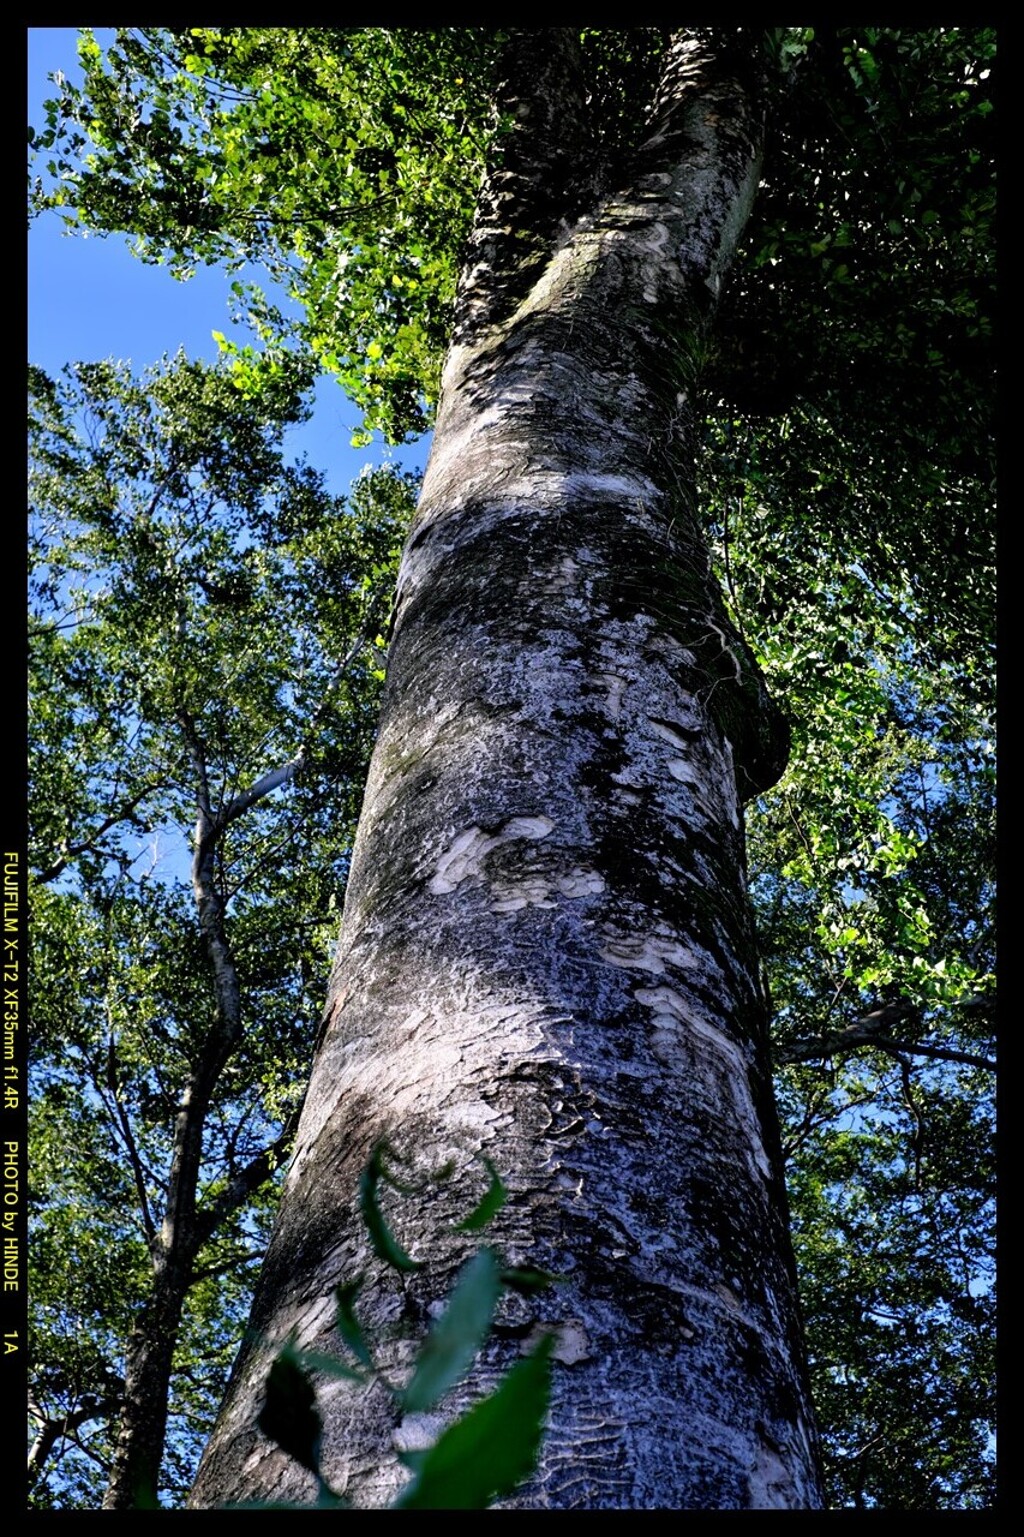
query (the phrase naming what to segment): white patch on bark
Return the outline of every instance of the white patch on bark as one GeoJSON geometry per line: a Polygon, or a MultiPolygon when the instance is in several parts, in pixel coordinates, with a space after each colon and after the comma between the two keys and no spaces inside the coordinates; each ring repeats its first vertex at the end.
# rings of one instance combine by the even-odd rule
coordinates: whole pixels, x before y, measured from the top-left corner
{"type": "Polygon", "coordinates": [[[561,561],[557,573],[553,574],[546,585],[550,592],[573,591],[578,587],[577,576],[580,568],[576,561],[569,556],[564,556],[561,561]]]}
{"type": "Polygon", "coordinates": [[[551,883],[541,875],[525,876],[517,883],[501,882],[493,882],[490,889],[497,899],[491,906],[490,911],[497,914],[512,912],[531,906],[542,908],[555,908],[557,903],[548,899],[551,891],[551,883]]]}
{"type": "Polygon", "coordinates": [[[732,743],[727,737],[723,737],[723,750],[727,760],[728,772],[723,778],[722,783],[725,788],[726,798],[726,809],[734,827],[739,828],[741,824],[741,817],[740,804],[736,788],[736,779],[732,743]]]}
{"type": "Polygon", "coordinates": [[[425,1412],[406,1416],[393,1432],[391,1438],[394,1449],[401,1454],[428,1449],[432,1447],[446,1427],[444,1416],[438,1414],[425,1412]]]}
{"type": "Polygon", "coordinates": [[[485,856],[498,845],[519,839],[540,840],[553,831],[554,823],[545,816],[511,818],[498,833],[491,835],[474,826],[458,834],[449,848],[441,857],[428,889],[435,894],[446,894],[452,892],[468,878],[478,884],[482,879],[482,863],[485,856]]]}
{"type": "MultiPolygon", "coordinates": [[[[684,738],[662,722],[651,719],[650,724],[655,733],[679,751],[689,752],[691,744],[684,738]]],[[[695,715],[692,729],[699,729],[700,723],[699,718],[695,715]]]]}
{"type": "Polygon", "coordinates": [[[684,759],[672,759],[668,761],[667,767],[674,778],[681,782],[693,784],[699,783],[699,776],[689,762],[684,759]]]}
{"type": "MultiPolygon", "coordinates": [[[[449,894],[467,880],[478,886],[486,881],[482,864],[487,855],[499,845],[519,840],[540,841],[552,831],[554,823],[545,816],[511,818],[497,834],[486,834],[478,827],[471,827],[458,834],[439,862],[428,889],[435,895],[449,894]]],[[[511,913],[528,907],[555,908],[558,903],[551,898],[556,894],[577,899],[599,894],[605,890],[604,878],[592,868],[575,865],[559,874],[530,871],[515,879],[496,879],[487,883],[494,899],[490,909],[495,914],[511,913]]]]}
{"type": "MultiPolygon", "coordinates": [[[[427,508],[435,497],[446,514],[483,495],[489,509],[500,510],[528,501],[531,507],[552,510],[582,498],[646,505],[661,500],[662,492],[648,476],[590,471],[562,471],[534,468],[517,471],[510,465],[506,476],[496,483],[493,454],[488,451],[486,428],[494,418],[494,408],[471,420],[449,440],[436,464],[433,451],[420,505],[427,508]],[[459,466],[458,476],[446,481],[449,463],[459,466]]],[[[408,567],[415,555],[403,563],[400,591],[409,584],[408,567]]],[[[508,447],[503,445],[502,454],[508,458],[508,447]]]]}
{"type": "Polygon", "coordinates": [[[735,1291],[729,1286],[723,1283],[717,1283],[714,1288],[715,1293],[719,1296],[731,1311],[741,1311],[742,1305],[735,1291]]]}
{"type": "Polygon", "coordinates": [[[757,1449],[756,1460],[750,1472],[748,1487],[750,1499],[749,1509],[806,1509],[805,1490],[798,1489],[791,1464],[784,1460],[780,1449],[761,1435],[757,1449]]]}
{"type": "Polygon", "coordinates": [[[423,489],[425,494],[429,483],[443,477],[449,463],[456,463],[475,449],[474,440],[492,426],[500,427],[506,416],[506,403],[499,398],[486,408],[473,414],[464,426],[449,432],[440,444],[435,437],[424,479],[423,489]]]}
{"type": "Polygon", "coordinates": [[[658,988],[638,989],[634,994],[635,999],[652,1010],[652,1049],[657,1058],[670,1068],[678,1070],[682,1060],[681,1041],[684,1034],[711,1047],[725,1065],[725,1079],[731,1091],[738,1123],[745,1130],[753,1163],[765,1179],[770,1178],[771,1168],[763,1143],[760,1125],[750,1088],[747,1062],[739,1046],[697,1012],[674,990],[663,986],[658,988]]]}
{"type": "Polygon", "coordinates": [[[487,1145],[502,1115],[481,1097],[460,1095],[459,1085],[492,1082],[495,1060],[549,1059],[551,1050],[544,1037],[544,1012],[518,996],[480,998],[469,984],[462,988],[453,977],[443,1004],[438,1000],[436,987],[425,985],[422,992],[411,991],[405,1008],[396,1008],[387,1024],[394,1049],[382,1055],[379,1045],[363,1033],[345,1041],[337,1031],[328,1037],[321,1050],[321,1065],[329,1091],[308,1099],[285,1186],[291,1188],[304,1177],[319,1140],[348,1094],[363,1094],[369,1082],[389,1104],[398,1122],[411,1118],[427,1107],[440,1105],[455,1137],[449,1148],[440,1131],[434,1150],[438,1162],[463,1156],[461,1137],[468,1130],[477,1145],[487,1145]]]}
{"type": "MultiPolygon", "coordinates": [[[[626,787],[641,787],[644,782],[640,776],[640,770],[632,764],[628,764],[622,771],[610,776],[614,785],[626,787]]],[[[634,795],[630,798],[634,802],[639,800],[639,796],[634,795]]]]}
{"type": "Polygon", "coordinates": [[[548,899],[554,890],[568,898],[581,898],[602,893],[605,889],[605,882],[598,872],[581,866],[574,866],[571,870],[549,878],[539,874],[528,875],[516,882],[496,881],[491,883],[491,892],[496,898],[490,909],[494,913],[508,913],[532,906],[554,908],[558,903],[548,899]]]}
{"type": "Polygon", "coordinates": [[[574,866],[568,873],[556,877],[555,884],[558,890],[567,897],[580,897],[599,894],[606,889],[604,880],[597,871],[581,866],[574,866]]]}
{"type": "Polygon", "coordinates": [[[610,673],[603,673],[598,675],[600,680],[609,690],[605,704],[606,713],[611,720],[617,722],[621,716],[622,698],[627,681],[621,676],[610,673]]]}
{"type": "Polygon", "coordinates": [[[573,1365],[580,1361],[592,1358],[593,1353],[582,1320],[570,1319],[562,1322],[546,1322],[536,1324],[522,1340],[519,1349],[521,1355],[529,1355],[544,1336],[554,1332],[555,1338],[552,1353],[554,1359],[566,1365],[573,1365]]]}
{"type": "Polygon", "coordinates": [[[688,968],[700,966],[701,958],[697,952],[682,945],[675,939],[670,937],[635,935],[616,936],[608,937],[604,948],[599,952],[602,959],[625,968],[638,968],[657,973],[665,973],[668,964],[688,968]]]}
{"type": "Polygon", "coordinates": [[[552,1351],[553,1359],[570,1366],[593,1357],[590,1345],[583,1323],[578,1319],[570,1319],[558,1325],[556,1338],[552,1351]]]}
{"type": "Polygon", "coordinates": [[[297,1321],[295,1331],[296,1342],[300,1348],[315,1348],[316,1339],[327,1333],[333,1328],[337,1313],[336,1299],[331,1295],[316,1301],[309,1302],[297,1321]]]}

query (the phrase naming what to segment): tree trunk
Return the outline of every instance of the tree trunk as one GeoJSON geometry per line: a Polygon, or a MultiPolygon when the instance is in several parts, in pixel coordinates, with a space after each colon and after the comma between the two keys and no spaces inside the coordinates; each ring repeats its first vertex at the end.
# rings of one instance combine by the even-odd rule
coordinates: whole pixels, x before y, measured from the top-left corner
{"type": "Polygon", "coordinates": [[[120,1407],[115,1454],[102,1506],[106,1510],[148,1508],[157,1503],[158,1482],[165,1441],[173,1361],[190,1274],[190,1266],[182,1273],[162,1271],[156,1275],[151,1295],[136,1322],[125,1350],[125,1391],[120,1407]]]}
{"type": "Polygon", "coordinates": [[[241,997],[236,964],[227,932],[225,907],[216,877],[216,864],[226,825],[266,793],[266,785],[282,776],[270,775],[217,814],[212,812],[205,754],[191,717],[182,709],[179,721],[194,762],[197,811],[191,870],[198,925],[208,960],[215,1001],[214,1022],[193,1064],[175,1119],[166,1206],[159,1232],[150,1218],[144,1183],[139,1175],[139,1199],[153,1263],[152,1289],[135,1322],[125,1353],[125,1384],[112,1465],[102,1507],[109,1510],[157,1505],[159,1478],[166,1436],[174,1355],[197,1254],[214,1229],[218,1211],[228,1212],[241,1202],[243,1190],[257,1188],[262,1159],[256,1158],[200,1217],[197,1206],[206,1121],[215,1087],[243,1032],[241,997]]]}
{"type": "MultiPolygon", "coordinates": [[[[767,1054],[766,1015],[746,887],[740,800],[775,780],[785,761],[784,734],[750,658],[726,619],[693,510],[694,393],[714,303],[758,183],[760,131],[755,78],[742,60],[717,58],[703,35],[678,36],[628,185],[595,197],[572,33],[563,29],[514,37],[501,104],[516,124],[484,189],[423,492],[402,567],[384,710],[365,798],[324,1032],[246,1347],[197,1481],[193,1503],[312,1498],[314,1480],[255,1429],[270,1358],[293,1329],[301,1347],[332,1348],[333,1286],[365,1270],[364,1311],[380,1325],[425,1323],[459,1259],[449,1226],[470,1208],[488,1156],[511,1190],[494,1232],[505,1256],[566,1278],[539,1301],[512,1303],[465,1396],[489,1384],[540,1320],[559,1325],[551,1419],[536,1477],[505,1505],[526,1508],[800,1508],[820,1503],[767,1054]],[[359,1173],[380,1136],[422,1172],[453,1159],[457,1175],[422,1201],[402,1199],[393,1220],[424,1272],[380,1275],[353,1207],[359,1173]]],[[[385,1505],[405,1478],[394,1451],[416,1443],[424,1426],[398,1423],[384,1390],[322,1389],[325,1476],[359,1506],[385,1505]]],[[[397,1372],[409,1347],[393,1343],[389,1362],[397,1372]]]]}

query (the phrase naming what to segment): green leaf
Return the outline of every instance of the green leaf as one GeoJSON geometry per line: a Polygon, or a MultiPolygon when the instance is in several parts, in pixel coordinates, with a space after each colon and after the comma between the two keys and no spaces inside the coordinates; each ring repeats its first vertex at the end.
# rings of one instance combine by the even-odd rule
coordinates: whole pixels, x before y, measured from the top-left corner
{"type": "Polygon", "coordinates": [[[335,1294],[337,1303],[336,1326],[344,1341],[359,1361],[368,1368],[372,1368],[372,1358],[360,1325],[355,1315],[354,1304],[363,1284],[363,1277],[359,1276],[354,1280],[337,1286],[335,1294]]]}
{"type": "Polygon", "coordinates": [[[288,1345],[275,1358],[268,1375],[265,1403],[258,1420],[259,1428],[287,1453],[320,1478],[319,1456],[322,1427],[314,1390],[299,1362],[293,1347],[288,1345]]]}
{"type": "Polygon", "coordinates": [[[366,1375],[342,1362],[335,1357],[319,1351],[300,1351],[295,1354],[296,1364],[303,1370],[320,1372],[331,1377],[363,1384],[367,1381],[366,1375]]]}
{"type": "Polygon", "coordinates": [[[406,1413],[422,1412],[437,1402],[463,1375],[489,1331],[500,1290],[499,1267],[494,1251],[485,1247],[465,1267],[444,1313],[432,1328],[419,1352],[413,1375],[405,1391],[403,1400],[406,1413]]]}
{"type": "Polygon", "coordinates": [[[491,1160],[485,1157],[483,1161],[491,1177],[491,1181],[487,1190],[475,1208],[463,1221],[456,1225],[456,1231],[463,1232],[477,1231],[487,1226],[491,1220],[507,1199],[507,1190],[500,1178],[491,1160]]]}
{"type": "Polygon", "coordinates": [[[423,1462],[417,1475],[395,1502],[395,1509],[482,1509],[512,1491],[534,1469],[550,1395],[550,1359],[554,1337],[546,1334],[527,1358],[510,1369],[494,1393],[480,1401],[444,1432],[423,1462]]]}
{"type": "Polygon", "coordinates": [[[532,1295],[553,1285],[562,1283],[563,1278],[536,1267],[508,1267],[501,1270],[500,1277],[502,1284],[524,1295],[532,1295]]]}
{"type": "Polygon", "coordinates": [[[382,1161],[385,1148],[384,1142],[378,1142],[371,1155],[370,1161],[360,1177],[359,1190],[361,1211],[374,1251],[378,1257],[397,1270],[411,1272],[420,1268],[418,1262],[414,1261],[396,1240],[388,1227],[380,1208],[377,1193],[379,1182],[386,1176],[382,1161]]]}

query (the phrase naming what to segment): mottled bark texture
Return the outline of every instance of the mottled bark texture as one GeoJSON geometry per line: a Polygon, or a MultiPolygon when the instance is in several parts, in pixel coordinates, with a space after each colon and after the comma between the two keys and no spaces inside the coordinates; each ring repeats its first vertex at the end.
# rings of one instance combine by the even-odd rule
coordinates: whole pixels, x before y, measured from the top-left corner
{"type": "MultiPolygon", "coordinates": [[[[537,1478],[505,1505],[522,1508],[798,1508],[818,1505],[819,1495],[767,1056],[765,1011],[745,882],[741,800],[775,780],[785,761],[785,733],[750,658],[726,619],[693,510],[694,392],[715,300],[757,187],[761,126],[755,70],[702,33],[674,39],[659,94],[621,184],[590,159],[574,35],[556,29],[513,38],[502,104],[516,124],[483,190],[423,493],[402,566],[384,712],[365,799],[323,1037],[247,1344],[198,1479],[194,1502],[311,1497],[314,1481],[255,1429],[270,1356],[293,1328],[302,1347],[330,1345],[334,1285],[367,1269],[366,1310],[380,1325],[424,1326],[461,1257],[449,1229],[484,1186],[478,1155],[490,1157],[512,1191],[494,1232],[508,1258],[553,1269],[567,1281],[537,1302],[513,1302],[464,1399],[494,1379],[540,1320],[560,1325],[551,1421],[537,1478]],[[422,1172],[454,1159],[459,1175],[424,1201],[396,1200],[392,1220],[425,1270],[402,1280],[375,1267],[352,1204],[359,1171],[382,1134],[422,1172]]],[[[421,1442],[432,1426],[398,1423],[385,1392],[323,1383],[326,1476],[360,1507],[385,1504],[405,1477],[394,1451],[421,1442]]],[[[412,1348],[396,1340],[388,1352],[396,1370],[412,1348]]]]}

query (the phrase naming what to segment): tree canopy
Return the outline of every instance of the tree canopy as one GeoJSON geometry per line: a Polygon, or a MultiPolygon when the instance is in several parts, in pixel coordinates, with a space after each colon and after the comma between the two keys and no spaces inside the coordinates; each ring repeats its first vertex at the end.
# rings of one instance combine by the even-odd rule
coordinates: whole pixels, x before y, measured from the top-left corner
{"type": "Polygon", "coordinates": [[[155,1274],[181,1259],[187,1303],[175,1352],[167,1486],[183,1491],[231,1351],[269,1209],[272,1176],[286,1155],[330,958],[332,919],[341,893],[382,666],[381,635],[409,490],[406,480],[382,471],[359,480],[348,503],[327,493],[317,472],[284,462],[283,434],[304,408],[295,379],[247,402],[223,366],[211,369],[178,356],[137,379],[118,364],[79,365],[57,380],[31,373],[30,498],[32,704],[30,758],[35,966],[33,980],[33,1418],[42,1497],[94,1501],[124,1402],[124,1341],[153,1294],[155,1274]],[[184,1173],[189,1139],[199,1138],[191,1191],[184,1173]]]}
{"type": "MultiPolygon", "coordinates": [[[[834,1503],[920,1509],[983,1505],[991,1496],[993,816],[992,582],[993,34],[986,28],[819,27],[765,32],[769,142],[758,199],[703,370],[705,429],[699,457],[700,500],[734,618],[790,719],[794,750],[785,776],[748,810],[751,876],[775,1012],[778,1076],[813,1371],[834,1503]]],[[[333,372],[375,427],[400,440],[429,423],[459,270],[488,146],[517,130],[494,93],[501,29],[122,29],[108,49],[82,34],[83,87],[62,80],[33,143],[43,168],[33,199],[77,228],[129,233],[139,254],[184,276],[195,263],[259,264],[297,310],[239,279],[235,298],[255,330],[251,347],[229,342],[217,390],[235,389],[240,452],[217,445],[233,496],[245,497],[251,469],[246,411],[267,413],[306,366],[333,372]]],[[[181,817],[192,790],[154,785],[136,729],[149,682],[127,695],[105,659],[102,710],[55,698],[37,794],[53,863],[71,848],[110,884],[110,852],[77,847],[115,806],[152,826],[181,817]],[[113,708],[131,728],[132,747],[97,789],[113,708]],[[88,773],[60,749],[81,731],[88,773]]],[[[130,654],[174,657],[172,613],[177,590],[219,617],[211,645],[224,673],[250,665],[244,697],[287,699],[281,749],[317,709],[339,641],[331,640],[300,693],[280,695],[286,662],[248,654],[262,551],[285,536],[272,522],[221,537],[232,566],[226,582],[216,549],[176,550],[170,584],[135,515],[137,632],[130,654]],[[140,596],[159,587],[162,609],[140,596]]],[[[615,186],[650,98],[666,36],[657,28],[583,31],[586,164],[573,163],[571,184],[615,186]]],[[[44,677],[73,677],[75,662],[51,622],[41,629],[44,677]]],[[[101,920],[55,914],[54,978],[71,962],[75,926],[101,920]]],[[[325,856],[310,838],[303,863],[273,877],[314,885],[326,875],[325,856]]],[[[254,714],[246,747],[224,760],[233,795],[268,720],[254,714]]],[[[162,884],[149,880],[143,931],[174,922],[162,884]]],[[[207,671],[193,661],[154,685],[168,700],[207,671]]],[[[133,968],[144,945],[124,930],[104,943],[133,968]]],[[[103,1083],[108,1028],[93,1026],[93,1077],[103,1083]]],[[[288,565],[288,598],[327,587],[288,565]]],[[[64,567],[43,596],[51,614],[64,603],[64,567]]],[[[126,553],[124,526],[89,534],[126,553]]],[[[99,1114],[64,1090],[65,1116],[99,1114]]],[[[106,1291],[103,1314],[116,1334],[119,1301],[106,1291]]],[[[102,482],[138,473],[136,452],[102,482]]],[[[262,946],[262,908],[251,923],[253,952],[262,946]]],[[[80,475],[64,457],[53,484],[80,475]]],[[[294,1010],[287,988],[267,1011],[294,1010]]],[[[105,1381],[94,1359],[81,1380],[105,1381]]]]}

